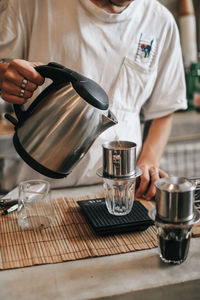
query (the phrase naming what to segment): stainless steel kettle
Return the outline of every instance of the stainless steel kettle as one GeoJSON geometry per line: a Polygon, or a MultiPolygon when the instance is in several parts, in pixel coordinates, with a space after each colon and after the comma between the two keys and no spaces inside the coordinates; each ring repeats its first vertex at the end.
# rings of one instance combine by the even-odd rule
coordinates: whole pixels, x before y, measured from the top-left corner
{"type": "Polygon", "coordinates": [[[14,109],[18,120],[7,114],[4,116],[15,125],[15,133],[13,137],[13,142],[16,150],[25,162],[38,172],[46,176],[53,178],[62,178],[68,175],[81,158],[84,156],[94,141],[103,131],[117,123],[117,119],[108,108],[109,104],[107,95],[103,89],[95,82],[59,64],[51,62],[47,65],[39,66],[35,68],[42,76],[54,80],[33,102],[25,112],[23,105],[14,105],[14,109]]]}

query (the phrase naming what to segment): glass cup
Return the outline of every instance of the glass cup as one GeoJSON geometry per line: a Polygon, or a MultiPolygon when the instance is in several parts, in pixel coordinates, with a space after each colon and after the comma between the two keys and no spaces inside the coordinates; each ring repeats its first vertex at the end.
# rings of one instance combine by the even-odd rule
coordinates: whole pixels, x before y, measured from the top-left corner
{"type": "Polygon", "coordinates": [[[116,179],[104,178],[104,188],[105,202],[109,213],[118,216],[127,215],[131,210],[133,205],[135,192],[135,188],[136,178],[132,178],[124,180],[125,179],[116,179]]]}
{"type": "Polygon", "coordinates": [[[37,229],[37,228],[41,229],[46,228],[50,226],[54,219],[54,213],[52,205],[51,206],[50,185],[48,181],[42,180],[27,180],[29,181],[24,181],[19,184],[19,190],[18,213],[18,223],[22,229],[37,229]]]}
{"type": "Polygon", "coordinates": [[[142,171],[136,166],[136,143],[129,141],[116,140],[107,142],[102,145],[103,151],[103,168],[97,169],[97,175],[103,178],[104,193],[105,197],[105,202],[109,213],[114,215],[119,216],[127,215],[131,211],[133,204],[134,200],[135,190],[136,178],[141,175],[142,171]]]}
{"type": "Polygon", "coordinates": [[[189,224],[183,224],[177,225],[167,223],[155,222],[156,227],[157,229],[157,233],[159,250],[159,254],[162,261],[166,263],[179,264],[180,264],[186,260],[189,251],[190,243],[190,237],[191,239],[193,225],[189,224]]]}

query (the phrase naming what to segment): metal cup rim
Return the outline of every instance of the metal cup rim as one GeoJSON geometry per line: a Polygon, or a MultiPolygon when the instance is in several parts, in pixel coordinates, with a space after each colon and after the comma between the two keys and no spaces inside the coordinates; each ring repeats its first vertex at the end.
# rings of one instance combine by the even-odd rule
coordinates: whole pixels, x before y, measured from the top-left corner
{"type": "Polygon", "coordinates": [[[126,150],[135,149],[137,146],[137,144],[131,141],[121,140],[112,140],[114,141],[110,141],[106,142],[103,144],[102,145],[103,148],[109,150],[126,150]],[[125,147],[122,147],[124,146],[120,144],[127,144],[131,146],[129,148],[125,147]],[[118,148],[117,146],[118,144],[118,148]]]}
{"type": "Polygon", "coordinates": [[[128,176],[113,176],[108,174],[104,172],[103,168],[102,167],[98,169],[96,173],[99,177],[111,179],[117,179],[115,180],[124,179],[122,180],[128,179],[126,180],[133,178],[139,177],[142,173],[142,170],[138,167],[136,167],[135,172],[132,174],[128,176]]]}

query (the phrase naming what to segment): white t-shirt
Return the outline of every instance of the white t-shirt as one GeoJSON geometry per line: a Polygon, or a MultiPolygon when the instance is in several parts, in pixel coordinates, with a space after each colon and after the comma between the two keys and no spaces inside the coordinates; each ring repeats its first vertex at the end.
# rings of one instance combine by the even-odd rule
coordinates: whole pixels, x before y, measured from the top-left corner
{"type": "MultiPolygon", "coordinates": [[[[62,186],[86,184],[90,184],[100,181],[95,171],[101,166],[102,152],[102,143],[109,140],[119,139],[132,141],[137,144],[137,155],[141,148],[141,135],[140,116],[141,108],[145,120],[161,117],[180,109],[186,109],[187,105],[185,93],[185,83],[178,29],[173,17],[167,9],[155,0],[134,0],[121,14],[111,14],[99,8],[89,0],[67,0],[63,1],[51,0],[9,0],[7,9],[2,10],[0,17],[0,58],[19,58],[47,63],[54,61],[74,70],[92,79],[101,85],[107,93],[109,98],[109,107],[118,119],[118,124],[108,129],[98,137],[88,152],[67,178],[60,180],[52,180],[52,186],[62,186]]],[[[38,178],[38,174],[23,163],[19,171],[18,181],[29,178],[38,178]]]]}

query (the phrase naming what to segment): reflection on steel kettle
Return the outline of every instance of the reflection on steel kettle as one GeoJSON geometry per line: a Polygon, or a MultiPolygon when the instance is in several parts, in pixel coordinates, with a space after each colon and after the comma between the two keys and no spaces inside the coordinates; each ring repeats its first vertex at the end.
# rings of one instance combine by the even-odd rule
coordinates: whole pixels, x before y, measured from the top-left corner
{"type": "Polygon", "coordinates": [[[117,119],[108,108],[108,98],[104,90],[95,82],[63,66],[56,63],[50,63],[47,65],[39,66],[35,69],[43,76],[53,80],[52,84],[47,87],[33,102],[25,112],[23,105],[14,105],[14,109],[18,120],[7,114],[4,116],[15,125],[15,133],[13,138],[13,142],[16,150],[25,162],[38,172],[46,176],[53,178],[62,178],[68,175],[81,158],[84,156],[94,141],[103,131],[117,123],[117,119]]]}

